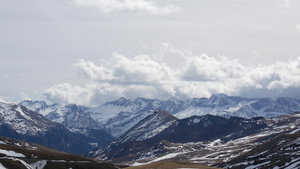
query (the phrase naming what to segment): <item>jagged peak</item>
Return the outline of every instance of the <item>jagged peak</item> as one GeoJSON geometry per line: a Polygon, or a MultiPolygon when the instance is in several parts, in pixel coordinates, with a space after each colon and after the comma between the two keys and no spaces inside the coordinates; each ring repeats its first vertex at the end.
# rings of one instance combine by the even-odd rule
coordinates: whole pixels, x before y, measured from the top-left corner
{"type": "Polygon", "coordinates": [[[177,119],[175,116],[170,113],[160,109],[158,109],[154,111],[153,114],[153,115],[157,115],[166,117],[170,117],[176,119],[177,119]]]}

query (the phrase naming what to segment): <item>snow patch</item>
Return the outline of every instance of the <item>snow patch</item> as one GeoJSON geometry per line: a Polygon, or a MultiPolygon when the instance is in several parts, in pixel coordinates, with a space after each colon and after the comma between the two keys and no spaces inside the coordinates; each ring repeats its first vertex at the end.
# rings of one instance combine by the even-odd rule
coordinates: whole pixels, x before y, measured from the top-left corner
{"type": "Polygon", "coordinates": [[[18,112],[25,118],[28,120],[32,120],[33,119],[22,110],[21,106],[17,106],[19,107],[15,110],[18,112]]]}
{"type": "Polygon", "coordinates": [[[246,169],[254,169],[258,168],[262,166],[270,163],[270,161],[262,163],[261,164],[253,165],[252,165],[245,168],[246,169]]]}
{"type": "Polygon", "coordinates": [[[0,165],[0,169],[8,169],[6,168],[2,165],[2,164],[1,162],[0,165]]]}
{"type": "Polygon", "coordinates": [[[193,120],[193,123],[199,123],[201,120],[197,118],[193,120]]]}
{"type": "Polygon", "coordinates": [[[218,140],[215,140],[208,145],[211,147],[213,147],[222,145],[221,141],[222,142],[220,139],[216,139],[218,140]]]}
{"type": "Polygon", "coordinates": [[[25,157],[23,154],[12,151],[9,151],[0,149],[0,153],[3,154],[8,155],[6,156],[17,157],[25,157]]]}
{"type": "Polygon", "coordinates": [[[32,168],[37,169],[43,169],[44,167],[47,163],[47,161],[45,160],[41,160],[36,162],[35,163],[29,164],[32,168]]]}

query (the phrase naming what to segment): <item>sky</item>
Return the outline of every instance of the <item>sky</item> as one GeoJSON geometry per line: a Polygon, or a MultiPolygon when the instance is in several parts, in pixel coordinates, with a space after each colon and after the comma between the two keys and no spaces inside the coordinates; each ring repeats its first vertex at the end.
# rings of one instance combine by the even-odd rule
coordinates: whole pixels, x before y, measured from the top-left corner
{"type": "Polygon", "coordinates": [[[4,0],[0,0],[0,101],[17,102],[25,99],[42,100],[63,104],[73,103],[82,105],[93,106],[122,97],[133,99],[137,97],[164,99],[176,98],[184,100],[196,97],[209,97],[213,94],[223,93],[230,95],[248,97],[289,97],[300,99],[300,0],[294,0],[144,0],[4,0]]]}

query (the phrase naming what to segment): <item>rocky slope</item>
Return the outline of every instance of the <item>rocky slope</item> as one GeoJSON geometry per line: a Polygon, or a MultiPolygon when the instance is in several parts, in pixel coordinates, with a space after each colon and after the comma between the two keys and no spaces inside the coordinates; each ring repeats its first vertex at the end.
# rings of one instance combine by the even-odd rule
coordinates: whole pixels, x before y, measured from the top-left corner
{"type": "Polygon", "coordinates": [[[149,159],[168,153],[164,148],[166,145],[170,145],[174,143],[180,143],[203,142],[212,141],[218,139],[221,141],[226,142],[230,140],[239,138],[261,131],[259,130],[267,127],[267,123],[259,123],[260,118],[254,119],[247,119],[235,117],[227,118],[212,115],[196,116],[184,119],[177,119],[166,112],[157,111],[157,112],[141,121],[142,122],[135,126],[117,140],[106,147],[89,153],[91,154],[89,155],[97,157],[100,159],[111,160],[115,162],[126,162],[149,159]],[[160,132],[155,132],[152,128],[161,129],[160,132]],[[162,113],[165,120],[161,120],[162,113]],[[160,113],[160,116],[156,115],[160,113]],[[168,119],[167,117],[173,117],[168,119]],[[154,124],[150,125],[147,124],[154,124]]]}

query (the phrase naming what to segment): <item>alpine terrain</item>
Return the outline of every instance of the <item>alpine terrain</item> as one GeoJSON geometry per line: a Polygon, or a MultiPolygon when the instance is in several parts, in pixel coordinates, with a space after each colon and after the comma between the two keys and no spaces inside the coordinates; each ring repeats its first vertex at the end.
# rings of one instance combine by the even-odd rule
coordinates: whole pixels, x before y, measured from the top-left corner
{"type": "Polygon", "coordinates": [[[72,104],[63,105],[55,104],[49,104],[44,101],[36,101],[24,100],[18,104],[10,103],[0,103],[0,135],[46,146],[70,153],[84,154],[94,158],[124,165],[140,166],[146,164],[159,164],[166,160],[176,161],[182,164],[186,162],[224,168],[280,168],[297,167],[300,163],[298,149],[299,133],[300,101],[287,97],[275,98],[246,98],[217,94],[207,98],[195,98],[185,101],[177,99],[162,100],[141,98],[131,99],[122,98],[94,107],[89,107],[72,104]]]}
{"type": "MultiPolygon", "coordinates": [[[[160,132],[146,137],[135,137],[136,129],[140,129],[140,134],[145,133],[152,127],[145,125],[143,129],[141,128],[142,124],[149,124],[151,120],[158,121],[159,117],[155,119],[149,117],[145,118],[141,124],[137,125],[124,135],[107,146],[90,152],[90,155],[103,160],[109,160],[113,162],[129,164],[135,166],[143,165],[165,160],[197,163],[224,168],[296,168],[300,167],[300,141],[300,113],[293,113],[287,115],[271,118],[257,118],[249,119],[234,117],[227,118],[210,115],[198,116],[194,116],[190,118],[176,120],[170,119],[167,127],[160,132]],[[138,138],[133,141],[129,137],[138,138]]],[[[164,117],[170,116],[166,114],[164,117]]]]}
{"type": "Polygon", "coordinates": [[[117,100],[105,103],[96,107],[85,107],[72,104],[70,105],[62,105],[54,104],[48,105],[43,101],[23,101],[18,104],[41,114],[45,117],[51,120],[62,124],[69,129],[74,132],[86,134],[86,130],[91,129],[96,130],[100,129],[117,138],[124,134],[143,119],[158,109],[166,111],[172,114],[177,118],[181,119],[195,116],[199,116],[208,114],[226,117],[234,116],[246,118],[261,117],[274,117],[298,111],[300,110],[300,101],[291,98],[283,97],[275,99],[271,98],[245,98],[233,96],[228,96],[224,94],[216,94],[208,98],[195,98],[184,101],[177,99],[171,99],[164,101],[156,99],[149,99],[141,98],[131,99],[121,98],[117,100]]]}

